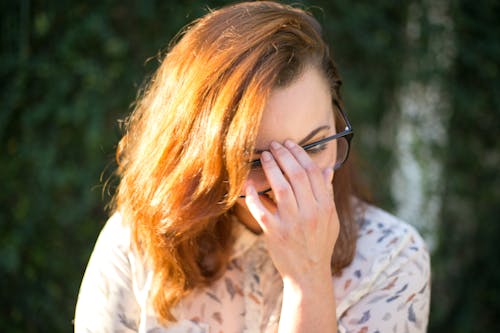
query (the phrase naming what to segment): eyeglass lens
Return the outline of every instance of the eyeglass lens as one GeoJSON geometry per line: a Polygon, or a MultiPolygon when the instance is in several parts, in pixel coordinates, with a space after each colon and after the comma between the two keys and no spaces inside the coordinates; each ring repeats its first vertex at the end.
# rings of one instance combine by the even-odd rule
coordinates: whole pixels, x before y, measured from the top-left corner
{"type": "MultiPolygon", "coordinates": [[[[306,149],[306,151],[314,162],[321,168],[333,167],[335,171],[344,163],[348,155],[349,145],[348,141],[346,137],[341,137],[329,141],[313,143],[306,149]]],[[[264,171],[260,165],[258,165],[251,168],[249,176],[256,188],[257,192],[262,192],[268,189],[269,185],[264,171]]]]}

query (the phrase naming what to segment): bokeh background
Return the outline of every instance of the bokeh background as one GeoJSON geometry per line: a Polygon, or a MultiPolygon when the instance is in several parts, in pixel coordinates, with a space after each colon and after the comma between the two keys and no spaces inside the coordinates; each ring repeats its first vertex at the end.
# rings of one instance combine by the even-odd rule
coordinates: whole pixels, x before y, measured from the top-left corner
{"type": "MultiPolygon", "coordinates": [[[[415,225],[425,237],[432,251],[433,281],[429,332],[498,332],[500,307],[500,181],[498,173],[500,162],[500,63],[500,1],[476,0],[349,1],[343,0],[296,2],[307,6],[322,23],[344,80],[343,92],[347,110],[356,130],[355,145],[361,160],[363,179],[370,184],[376,203],[415,225]]],[[[115,148],[121,132],[119,123],[130,111],[139,88],[159,64],[157,55],[165,51],[169,41],[186,23],[230,1],[185,0],[181,1],[1,1],[0,119],[0,332],[67,332],[72,330],[72,319],[80,281],[97,235],[107,217],[106,207],[114,182],[110,182],[109,191],[102,186],[113,173],[115,148]]]]}

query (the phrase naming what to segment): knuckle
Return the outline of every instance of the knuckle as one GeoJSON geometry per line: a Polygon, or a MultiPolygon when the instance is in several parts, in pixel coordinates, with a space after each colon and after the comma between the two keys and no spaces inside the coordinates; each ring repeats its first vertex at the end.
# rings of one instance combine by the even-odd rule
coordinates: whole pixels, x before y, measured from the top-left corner
{"type": "Polygon", "coordinates": [[[269,222],[269,218],[268,217],[265,213],[265,212],[262,211],[257,214],[256,218],[263,223],[266,224],[269,222]]]}
{"type": "Polygon", "coordinates": [[[289,155],[287,153],[285,149],[280,149],[278,150],[273,152],[273,154],[279,157],[280,158],[282,158],[289,155]]]}
{"type": "Polygon", "coordinates": [[[307,163],[304,168],[308,173],[315,173],[319,172],[319,170],[318,166],[314,163],[307,163]]]}
{"type": "Polygon", "coordinates": [[[307,175],[304,169],[294,169],[290,174],[290,176],[294,179],[296,179],[302,181],[307,179],[307,175]]]}
{"type": "Polygon", "coordinates": [[[282,185],[278,185],[274,190],[278,196],[284,196],[288,194],[289,192],[289,191],[288,187],[282,185]]]}
{"type": "Polygon", "coordinates": [[[308,207],[311,209],[307,209],[302,212],[302,221],[306,223],[308,225],[315,223],[318,219],[319,214],[317,213],[321,212],[317,209],[319,207],[308,207]]]}
{"type": "Polygon", "coordinates": [[[307,152],[300,146],[299,145],[295,145],[292,149],[295,154],[304,156],[308,156],[307,152]]]}

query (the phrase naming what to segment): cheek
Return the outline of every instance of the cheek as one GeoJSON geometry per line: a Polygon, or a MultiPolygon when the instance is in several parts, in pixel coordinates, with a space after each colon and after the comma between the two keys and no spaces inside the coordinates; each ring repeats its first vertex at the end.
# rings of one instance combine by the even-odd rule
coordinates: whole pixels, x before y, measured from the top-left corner
{"type": "Polygon", "coordinates": [[[243,198],[238,198],[234,205],[234,211],[237,212],[237,215],[241,214],[241,212],[248,212],[248,207],[246,206],[245,199],[243,198]]]}
{"type": "MultiPolygon", "coordinates": [[[[274,214],[277,210],[276,202],[272,192],[268,192],[268,193],[262,195],[258,195],[261,202],[264,206],[270,213],[274,214]]],[[[243,211],[246,212],[251,215],[251,214],[246,203],[245,198],[238,198],[235,204],[235,208],[239,211],[243,211]]]]}
{"type": "Polygon", "coordinates": [[[251,170],[243,188],[244,191],[246,187],[246,186],[251,183],[255,188],[258,192],[263,191],[269,188],[268,182],[264,172],[262,169],[257,169],[255,170],[251,170]]]}
{"type": "Polygon", "coordinates": [[[337,147],[335,141],[329,143],[326,149],[320,153],[316,155],[311,155],[311,159],[316,163],[316,165],[322,169],[329,168],[333,168],[335,164],[337,153],[337,147]]]}

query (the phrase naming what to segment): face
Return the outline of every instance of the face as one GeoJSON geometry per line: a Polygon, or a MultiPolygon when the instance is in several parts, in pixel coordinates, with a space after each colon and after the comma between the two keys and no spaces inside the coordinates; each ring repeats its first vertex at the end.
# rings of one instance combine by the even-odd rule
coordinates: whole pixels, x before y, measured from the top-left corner
{"type": "MultiPolygon", "coordinates": [[[[253,159],[258,160],[262,151],[268,150],[272,141],[283,142],[289,139],[302,146],[306,145],[335,134],[335,122],[330,89],[326,80],[318,69],[309,67],[304,70],[301,76],[287,87],[275,89],[271,94],[264,111],[258,133],[253,159]]],[[[317,146],[308,151],[309,156],[321,168],[333,168],[336,160],[336,144],[329,143],[317,146]]],[[[256,233],[261,231],[259,226],[246,207],[244,199],[238,199],[235,208],[235,213],[244,224],[256,233]]],[[[264,191],[270,187],[261,166],[254,166],[250,172],[249,178],[258,191],[264,191]]],[[[271,191],[261,195],[262,202],[270,209],[274,209],[273,195],[271,191]]]]}

